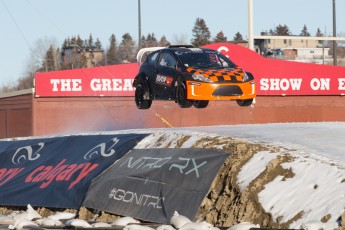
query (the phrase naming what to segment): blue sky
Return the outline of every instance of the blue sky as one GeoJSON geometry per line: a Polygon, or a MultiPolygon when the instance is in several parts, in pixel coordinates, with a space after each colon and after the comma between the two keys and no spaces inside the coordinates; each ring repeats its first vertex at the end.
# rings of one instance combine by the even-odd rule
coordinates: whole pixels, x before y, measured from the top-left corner
{"type": "MultiPolygon", "coordinates": [[[[99,38],[104,48],[107,48],[111,34],[115,34],[119,43],[124,33],[130,33],[134,40],[138,41],[138,0],[100,0],[96,1],[82,0],[0,0],[0,18],[1,32],[0,41],[2,45],[0,85],[6,85],[23,76],[30,54],[30,49],[34,48],[35,44],[39,39],[56,41],[59,48],[65,38],[80,35],[82,39],[87,39],[91,32],[94,38],[99,38]]],[[[212,38],[221,30],[231,40],[238,31],[246,38],[248,32],[248,0],[215,0],[211,1],[199,0],[141,0],[141,34],[155,33],[157,39],[165,35],[169,41],[184,37],[189,43],[192,36],[192,29],[197,18],[203,18],[210,30],[212,38]]],[[[253,0],[254,16],[254,34],[258,35],[263,31],[273,29],[280,24],[286,24],[293,34],[299,34],[305,24],[311,34],[315,35],[317,28],[328,35],[332,35],[332,0],[253,0]]],[[[345,37],[345,0],[336,0],[337,14],[337,33],[342,33],[345,37]]]]}

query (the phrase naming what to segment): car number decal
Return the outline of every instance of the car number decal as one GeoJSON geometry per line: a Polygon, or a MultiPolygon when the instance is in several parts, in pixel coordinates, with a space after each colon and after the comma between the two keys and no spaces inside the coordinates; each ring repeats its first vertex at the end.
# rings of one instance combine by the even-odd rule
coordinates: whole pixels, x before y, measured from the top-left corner
{"type": "Polygon", "coordinates": [[[170,87],[173,81],[173,78],[169,76],[160,75],[158,74],[156,78],[156,84],[165,85],[163,86],[168,86],[170,87]]]}

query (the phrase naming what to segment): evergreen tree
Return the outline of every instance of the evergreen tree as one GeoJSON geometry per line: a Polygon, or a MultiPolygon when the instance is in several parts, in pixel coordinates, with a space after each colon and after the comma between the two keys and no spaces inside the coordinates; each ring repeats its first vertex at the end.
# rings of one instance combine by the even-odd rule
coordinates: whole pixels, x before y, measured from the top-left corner
{"type": "Polygon", "coordinates": [[[273,36],[277,35],[273,29],[270,29],[269,31],[269,35],[272,36],[273,36]]]}
{"type": "Polygon", "coordinates": [[[77,45],[77,41],[76,37],[73,36],[70,41],[70,44],[68,45],[77,45]]]}
{"type": "Polygon", "coordinates": [[[147,41],[152,41],[152,37],[150,33],[148,33],[146,40],[147,41]]]}
{"type": "Polygon", "coordinates": [[[317,37],[323,37],[323,35],[320,29],[321,28],[318,28],[316,34],[317,37]]]}
{"type": "Polygon", "coordinates": [[[140,40],[140,48],[144,48],[148,47],[146,43],[146,38],[143,34],[140,40]]]}
{"type": "Polygon", "coordinates": [[[223,32],[221,30],[220,33],[219,31],[214,39],[214,42],[217,43],[223,42],[227,42],[227,37],[225,37],[223,32]]]}
{"type": "MultiPolygon", "coordinates": [[[[318,37],[323,37],[324,36],[321,31],[320,28],[318,28],[315,36],[318,37]]],[[[324,45],[326,44],[326,41],[320,40],[318,40],[318,43],[324,45]]]]}
{"type": "Polygon", "coordinates": [[[153,32],[151,35],[150,32],[147,36],[146,43],[147,47],[156,47],[158,44],[157,40],[153,32]]]}
{"type": "Polygon", "coordinates": [[[56,51],[52,44],[47,51],[45,56],[43,65],[45,69],[46,72],[57,70],[56,55],[56,51]]]}
{"type": "Polygon", "coordinates": [[[67,47],[69,42],[68,43],[68,39],[65,39],[63,43],[62,47],[67,47]]]}
{"type": "Polygon", "coordinates": [[[309,38],[310,34],[311,33],[309,33],[306,25],[305,24],[300,34],[300,36],[308,36],[309,38]]]}
{"type": "Polygon", "coordinates": [[[167,41],[166,37],[163,35],[158,43],[158,46],[165,47],[171,45],[169,41],[167,41]]]}
{"type": "Polygon", "coordinates": [[[199,47],[210,43],[209,38],[210,40],[211,35],[209,29],[206,24],[203,18],[197,18],[194,26],[192,32],[194,33],[192,34],[194,38],[191,41],[192,45],[196,47],[199,47]]]}
{"type": "Polygon", "coordinates": [[[88,41],[87,46],[90,48],[94,47],[94,43],[93,38],[91,33],[89,36],[89,37],[88,41]]]}
{"type": "Polygon", "coordinates": [[[95,43],[95,47],[99,49],[102,49],[102,45],[99,39],[97,38],[95,43]]]}
{"type": "Polygon", "coordinates": [[[81,49],[83,46],[83,41],[80,37],[79,34],[76,39],[76,45],[79,46],[77,47],[81,49]]]}
{"type": "Polygon", "coordinates": [[[113,34],[112,34],[109,40],[110,41],[110,45],[108,50],[106,52],[106,64],[109,65],[115,64],[119,63],[119,60],[117,50],[118,49],[117,47],[116,36],[113,34]]]}
{"type": "Polygon", "coordinates": [[[280,36],[287,36],[291,35],[291,33],[287,25],[281,25],[279,24],[275,29],[275,35],[280,36]]]}
{"type": "Polygon", "coordinates": [[[234,37],[233,40],[235,41],[239,41],[244,40],[242,34],[239,32],[237,32],[234,37]]]}
{"type": "Polygon", "coordinates": [[[120,58],[121,58],[121,62],[135,62],[135,53],[134,55],[135,48],[134,46],[135,44],[132,38],[129,33],[125,33],[122,37],[122,40],[118,50],[120,58]]]}

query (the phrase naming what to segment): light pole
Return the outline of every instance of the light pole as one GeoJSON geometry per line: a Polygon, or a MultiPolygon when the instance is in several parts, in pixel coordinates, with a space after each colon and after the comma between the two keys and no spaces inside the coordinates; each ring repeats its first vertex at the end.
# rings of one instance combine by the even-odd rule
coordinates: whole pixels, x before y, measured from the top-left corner
{"type": "Polygon", "coordinates": [[[254,46],[253,31],[253,4],[252,0],[248,0],[248,45],[249,49],[254,50],[254,46]]]}
{"type": "Polygon", "coordinates": [[[138,47],[140,50],[141,46],[141,13],[140,0],[138,0],[138,47]]]}
{"type": "MultiPolygon", "coordinates": [[[[335,0],[333,0],[333,37],[334,37],[338,36],[336,34],[336,4],[335,0]]],[[[335,40],[333,42],[333,61],[335,67],[337,64],[337,44],[335,40]]]]}

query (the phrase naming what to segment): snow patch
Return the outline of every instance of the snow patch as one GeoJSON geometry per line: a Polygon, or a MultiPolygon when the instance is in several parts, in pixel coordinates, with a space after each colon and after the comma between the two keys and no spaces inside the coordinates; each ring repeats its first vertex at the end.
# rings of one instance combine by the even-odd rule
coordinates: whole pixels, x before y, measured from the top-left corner
{"type": "Polygon", "coordinates": [[[254,155],[241,169],[238,175],[237,176],[238,185],[242,191],[248,187],[251,181],[252,181],[257,177],[266,169],[266,167],[271,160],[275,159],[277,155],[268,151],[263,151],[254,155]]]}

